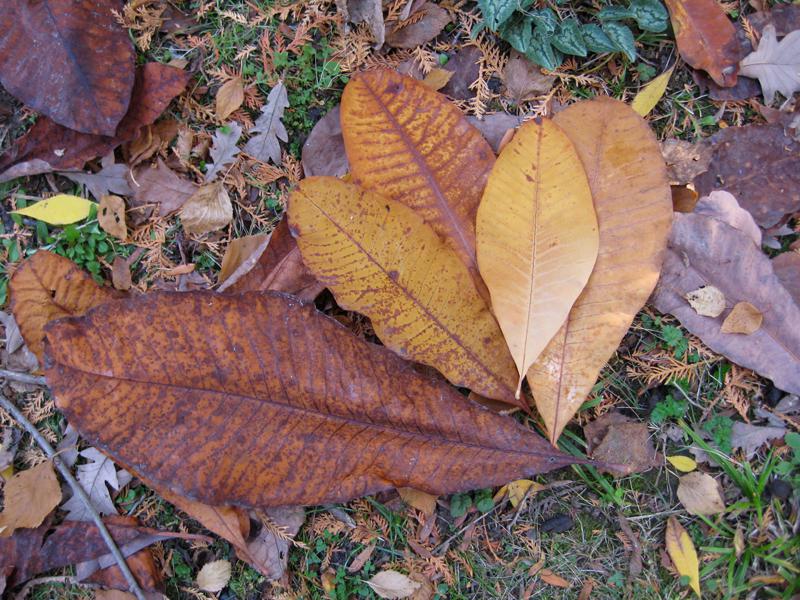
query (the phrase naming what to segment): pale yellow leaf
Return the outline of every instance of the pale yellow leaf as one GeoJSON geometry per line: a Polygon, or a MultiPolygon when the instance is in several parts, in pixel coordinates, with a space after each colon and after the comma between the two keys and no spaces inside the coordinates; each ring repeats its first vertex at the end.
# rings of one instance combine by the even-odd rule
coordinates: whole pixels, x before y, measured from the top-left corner
{"type": "Polygon", "coordinates": [[[726,305],[725,295],[717,288],[711,285],[706,285],[687,293],[685,297],[697,314],[715,318],[724,312],[726,305]]]}
{"type": "Polygon", "coordinates": [[[701,595],[700,586],[698,557],[693,543],[687,532],[674,517],[670,517],[667,524],[665,539],[667,551],[678,573],[689,578],[689,584],[699,598],[701,595]]]}
{"type": "Polygon", "coordinates": [[[244,98],[244,87],[242,77],[234,77],[221,86],[218,91],[216,97],[216,112],[217,118],[221,121],[225,120],[242,105],[244,98]]]}
{"type": "Polygon", "coordinates": [[[197,578],[197,585],[201,590],[214,593],[220,592],[228,583],[231,577],[231,563],[226,560],[217,560],[205,564],[198,573],[197,578]]]}
{"type": "Polygon", "coordinates": [[[695,471],[680,477],[677,493],[678,498],[690,515],[711,515],[725,511],[725,504],[720,492],[719,486],[716,480],[708,474],[695,471]]]}
{"type": "Polygon", "coordinates": [[[720,330],[722,333],[750,335],[754,333],[760,328],[763,321],[763,315],[755,306],[748,302],[743,301],[737,303],[722,323],[720,330]]]}
{"type": "Polygon", "coordinates": [[[24,208],[17,210],[12,213],[33,218],[52,225],[68,225],[86,219],[89,215],[92,207],[97,205],[93,202],[75,195],[60,194],[24,208]]]}
{"type": "Polygon", "coordinates": [[[643,117],[647,115],[657,104],[664,94],[674,69],[674,66],[652,80],[639,91],[631,103],[633,110],[643,117]]]}
{"type": "Polygon", "coordinates": [[[530,497],[542,490],[545,489],[543,485],[526,479],[512,481],[506,486],[509,500],[513,508],[516,508],[526,497],[530,497]]]}
{"type": "Polygon", "coordinates": [[[379,597],[389,600],[406,598],[412,595],[422,585],[414,581],[405,575],[393,570],[386,570],[378,573],[366,582],[379,597]]]}
{"type": "Polygon", "coordinates": [[[688,473],[695,470],[698,464],[691,458],[686,456],[678,455],[674,456],[668,456],[667,459],[677,470],[688,473]]]}

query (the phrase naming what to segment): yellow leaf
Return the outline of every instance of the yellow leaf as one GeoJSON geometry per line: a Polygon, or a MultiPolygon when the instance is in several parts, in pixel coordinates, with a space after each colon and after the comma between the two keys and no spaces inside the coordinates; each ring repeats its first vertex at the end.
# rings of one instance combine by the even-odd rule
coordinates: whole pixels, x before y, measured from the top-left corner
{"type": "Polygon", "coordinates": [[[422,82],[424,84],[431,89],[437,91],[445,86],[453,76],[454,72],[439,68],[433,68],[428,74],[422,82]]]}
{"type": "Polygon", "coordinates": [[[677,455],[673,456],[668,456],[667,459],[677,470],[688,473],[695,470],[697,466],[696,462],[691,458],[686,456],[677,455]]]}
{"type": "Polygon", "coordinates": [[[45,518],[61,501],[62,493],[51,462],[46,461],[30,469],[18,473],[5,483],[5,507],[0,516],[0,537],[7,537],[13,534],[16,528],[34,528],[39,526],[45,518]]]}
{"type": "Polygon", "coordinates": [[[95,203],[77,196],[64,194],[60,194],[24,208],[17,210],[12,213],[33,218],[52,225],[68,225],[86,219],[95,203]]]}
{"type": "Polygon", "coordinates": [[[515,509],[525,498],[527,493],[529,498],[545,488],[543,485],[527,479],[517,480],[511,482],[506,486],[510,503],[515,509]]]}
{"type": "Polygon", "coordinates": [[[624,103],[607,97],[575,103],[555,116],[554,120],[572,141],[586,170],[591,188],[599,227],[600,248],[597,260],[588,283],[571,310],[567,320],[528,372],[528,378],[538,410],[547,428],[551,442],[555,442],[563,429],[588,396],[600,372],[617,349],[636,315],[646,301],[658,280],[672,217],[672,201],[663,158],[654,135],[645,121],[624,103]]]}
{"type": "Polygon", "coordinates": [[[429,517],[433,515],[436,509],[437,496],[413,488],[405,487],[397,488],[397,490],[402,499],[410,506],[418,510],[429,517]]]}
{"type": "Polygon", "coordinates": [[[674,517],[670,517],[667,524],[665,538],[667,551],[676,569],[681,576],[685,576],[689,578],[689,585],[699,597],[701,597],[698,559],[695,548],[691,539],[685,530],[674,517]]]}
{"type": "Polygon", "coordinates": [[[638,92],[631,104],[631,108],[642,117],[646,116],[657,104],[665,92],[675,65],[651,81],[638,92]]]}
{"type": "Polygon", "coordinates": [[[477,215],[477,249],[480,272],[490,292],[493,309],[520,374],[518,388],[529,368],[565,321],[570,309],[588,281],[597,257],[599,242],[598,226],[589,185],[580,159],[571,141],[551,120],[524,123],[499,156],[491,173],[477,215]]]}
{"type": "Polygon", "coordinates": [[[496,321],[475,288],[466,268],[452,249],[410,208],[374,193],[332,177],[312,177],[303,180],[290,197],[288,212],[289,223],[305,263],[319,281],[331,290],[340,306],[362,313],[370,318],[376,333],[383,343],[403,357],[433,366],[455,385],[467,387],[485,396],[513,403],[515,378],[514,365],[496,321]]]}

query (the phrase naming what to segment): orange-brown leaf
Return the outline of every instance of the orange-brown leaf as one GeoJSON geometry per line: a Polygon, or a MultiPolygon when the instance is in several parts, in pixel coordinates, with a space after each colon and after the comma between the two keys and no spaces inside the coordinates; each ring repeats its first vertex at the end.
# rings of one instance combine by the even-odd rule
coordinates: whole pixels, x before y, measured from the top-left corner
{"type": "Polygon", "coordinates": [[[87,439],[159,486],[210,505],[267,506],[337,502],[395,487],[413,487],[434,495],[491,486],[581,461],[552,449],[544,440],[509,417],[492,414],[469,401],[440,379],[428,377],[387,349],[365,342],[331,319],[288,296],[272,292],[228,296],[207,292],[167,293],[163,291],[105,304],[82,317],[58,320],[47,327],[49,361],[46,374],[58,406],[87,439]]]}

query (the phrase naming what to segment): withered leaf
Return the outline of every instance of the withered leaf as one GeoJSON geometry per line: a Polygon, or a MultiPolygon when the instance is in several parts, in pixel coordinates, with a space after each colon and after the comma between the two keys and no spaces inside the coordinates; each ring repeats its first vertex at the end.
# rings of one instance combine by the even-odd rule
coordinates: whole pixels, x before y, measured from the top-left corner
{"type": "Polygon", "coordinates": [[[707,285],[689,292],[684,296],[692,307],[699,315],[711,317],[718,317],[726,309],[725,297],[723,293],[717,288],[711,285],[707,285]]]}
{"type": "Polygon", "coordinates": [[[127,231],[125,213],[126,208],[124,200],[118,196],[112,195],[104,195],[100,199],[97,216],[99,225],[102,229],[118,239],[123,240],[127,239],[127,231]]]}
{"type": "Polygon", "coordinates": [[[181,208],[180,212],[181,222],[186,232],[195,235],[202,235],[222,228],[228,225],[233,217],[232,203],[222,181],[216,181],[199,187],[186,201],[181,208]]]}
{"type": "Polygon", "coordinates": [[[773,103],[776,92],[780,92],[786,99],[791,98],[796,91],[800,90],[800,30],[790,32],[778,43],[774,25],[770,24],[765,27],[757,50],[745,57],[740,63],[740,73],[744,76],[758,79],[761,86],[766,104],[769,105],[773,103]]]}
{"type": "Polygon", "coordinates": [[[240,108],[244,100],[244,84],[241,77],[236,76],[224,83],[217,92],[215,100],[215,106],[217,119],[224,121],[234,112],[240,108]]]}
{"type": "Polygon", "coordinates": [[[524,101],[547,92],[551,89],[556,79],[555,75],[542,73],[541,68],[513,49],[503,72],[503,79],[505,86],[505,95],[517,105],[524,101]]]}
{"type": "Polygon", "coordinates": [[[425,44],[437,36],[451,20],[447,11],[433,2],[425,2],[418,10],[411,14],[408,24],[400,23],[388,29],[385,40],[388,45],[397,48],[406,48],[410,49],[425,44]]]}
{"type": "Polygon", "coordinates": [[[244,148],[244,152],[266,164],[270,159],[275,165],[280,165],[282,161],[281,150],[279,141],[288,142],[288,134],[281,120],[285,109],[289,107],[288,94],[284,85],[281,80],[273,87],[268,96],[265,104],[250,133],[255,134],[247,143],[244,148]]]}
{"type": "Polygon", "coordinates": [[[240,138],[242,133],[241,125],[234,121],[219,129],[214,134],[210,154],[212,161],[209,165],[205,177],[207,183],[215,180],[227,165],[234,162],[240,151],[236,144],[240,138]]]}
{"type": "Polygon", "coordinates": [[[731,433],[731,446],[735,449],[742,449],[747,460],[751,459],[762,446],[771,440],[783,438],[787,431],[785,427],[765,426],[758,426],[737,421],[733,425],[731,433]]]}
{"type": "Polygon", "coordinates": [[[711,515],[725,511],[725,504],[721,494],[718,482],[708,474],[695,471],[680,477],[677,492],[678,498],[690,515],[711,515]]]}
{"type": "Polygon", "coordinates": [[[96,173],[72,172],[61,172],[60,174],[84,186],[98,201],[104,196],[111,194],[132,195],[128,179],[129,168],[126,164],[115,163],[113,152],[102,158],[102,169],[96,173]]]}
{"type": "Polygon", "coordinates": [[[5,482],[4,491],[4,508],[0,516],[0,537],[10,537],[17,528],[37,528],[47,516],[61,501],[62,493],[51,462],[45,461],[32,468],[19,472],[5,482]]]}
{"type": "Polygon", "coordinates": [[[584,427],[584,432],[587,442],[588,449],[593,458],[609,464],[609,470],[618,475],[624,475],[646,471],[656,466],[656,452],[650,439],[648,428],[646,423],[634,421],[617,412],[610,412],[591,422],[584,427]]]}
{"type": "MultiPolygon", "coordinates": [[[[79,456],[85,458],[87,462],[78,466],[76,477],[88,495],[95,510],[102,515],[116,515],[117,511],[107,486],[109,486],[116,492],[129,482],[131,478],[130,474],[125,471],[118,472],[112,460],[100,452],[96,448],[90,447],[79,452],[79,456]]],[[[89,509],[77,495],[73,495],[62,507],[67,513],[67,520],[86,521],[91,521],[93,517],[89,509]]]]}
{"type": "Polygon", "coordinates": [[[127,112],[134,83],[135,61],[134,48],[126,31],[117,21],[114,11],[121,8],[116,0],[79,1],[67,0],[47,0],[40,2],[4,2],[0,8],[0,29],[5,33],[0,39],[0,81],[10,93],[35,110],[46,115],[59,124],[79,132],[113,137],[120,122],[127,112]]]}
{"type": "Polygon", "coordinates": [[[344,8],[345,20],[355,24],[365,22],[371,33],[375,41],[375,47],[379,48],[384,44],[385,34],[385,28],[381,0],[337,0],[337,5],[344,8]]]}
{"type": "Polygon", "coordinates": [[[388,349],[365,342],[328,317],[286,295],[269,292],[228,295],[209,292],[157,292],[99,306],[84,317],[58,320],[48,325],[49,357],[46,375],[57,404],[87,439],[156,485],[212,505],[263,506],[325,504],[406,485],[435,495],[490,486],[582,461],[562,453],[511,418],[493,414],[470,402],[442,380],[424,375],[388,349]]]}
{"type": "Polygon", "coordinates": [[[270,241],[271,234],[258,234],[232,239],[225,250],[218,276],[218,283],[224,285],[228,282],[227,288],[231,286],[253,268],[270,241]]]}
{"type": "Polygon", "coordinates": [[[422,83],[431,89],[437,91],[445,86],[452,76],[452,72],[441,68],[435,67],[429,72],[422,81],[422,83]]]}
{"type": "Polygon", "coordinates": [[[475,96],[475,92],[469,88],[478,80],[480,73],[480,60],[483,52],[475,45],[466,45],[453,54],[443,68],[453,73],[447,83],[440,91],[446,95],[457,100],[466,100],[475,96]]]}
{"type": "Polygon", "coordinates": [[[661,143],[661,151],[667,166],[670,184],[677,185],[684,185],[691,182],[699,175],[707,170],[712,157],[713,148],[708,144],[704,142],[693,143],[678,139],[667,139],[661,143]]]}
{"type": "Polygon", "coordinates": [[[226,560],[217,560],[206,563],[199,572],[196,579],[198,587],[203,591],[218,593],[227,585],[231,577],[231,563],[226,560]]]}
{"type": "Polygon", "coordinates": [[[514,130],[522,124],[522,118],[518,116],[498,112],[485,115],[480,119],[474,116],[467,117],[468,122],[477,129],[490,145],[495,152],[499,153],[504,140],[506,140],[509,132],[514,130]]]}
{"type": "Polygon", "coordinates": [[[720,328],[721,333],[750,335],[759,329],[763,321],[763,315],[757,308],[747,301],[742,301],[735,304],[723,322],[720,328]]]}
{"type": "Polygon", "coordinates": [[[699,564],[697,554],[691,538],[675,517],[670,517],[667,523],[665,535],[665,546],[675,568],[680,575],[689,579],[689,585],[699,598],[701,595],[699,569],[699,564]]]}
{"type": "Polygon", "coordinates": [[[309,177],[318,175],[340,177],[347,173],[350,168],[345,150],[340,119],[340,107],[336,106],[316,123],[303,146],[302,153],[302,165],[305,176],[309,177]]]}
{"type": "Polygon", "coordinates": [[[139,168],[132,177],[133,205],[139,207],[150,204],[157,204],[159,216],[165,216],[182,208],[186,201],[197,192],[198,186],[192,182],[180,176],[173,171],[159,158],[156,165],[139,168]]]}
{"type": "Polygon", "coordinates": [[[724,191],[713,191],[709,195],[699,199],[693,212],[720,220],[746,234],[758,248],[762,245],[762,233],[750,213],[742,208],[732,194],[724,191]]]}
{"type": "Polygon", "coordinates": [[[791,295],[797,304],[800,305],[800,253],[792,251],[785,252],[772,259],[772,265],[775,273],[778,277],[783,285],[791,295]]]}
{"type": "Polygon", "coordinates": [[[116,256],[112,264],[112,282],[115,289],[122,291],[128,291],[132,286],[132,277],[129,262],[120,256],[116,256]]]}
{"type": "Polygon", "coordinates": [[[370,579],[366,581],[367,585],[381,598],[389,600],[396,600],[410,597],[420,586],[421,584],[412,580],[408,576],[393,570],[385,570],[376,574],[370,579]]]}

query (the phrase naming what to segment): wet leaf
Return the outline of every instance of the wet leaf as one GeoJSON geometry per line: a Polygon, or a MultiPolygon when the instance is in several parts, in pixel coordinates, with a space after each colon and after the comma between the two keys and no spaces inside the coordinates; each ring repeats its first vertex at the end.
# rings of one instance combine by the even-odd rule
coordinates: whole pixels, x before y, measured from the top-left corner
{"type": "Polygon", "coordinates": [[[217,593],[226,587],[231,577],[231,563],[226,560],[215,560],[207,563],[202,567],[197,576],[197,586],[203,591],[217,593]]]}
{"type": "Polygon", "coordinates": [[[195,235],[201,235],[221,229],[229,224],[233,217],[233,212],[231,200],[222,182],[218,181],[213,183],[206,184],[198,188],[192,196],[188,198],[181,208],[180,212],[181,222],[186,232],[195,235]]]}
{"type": "Polygon", "coordinates": [[[684,295],[686,299],[692,307],[699,315],[711,317],[717,317],[725,311],[726,305],[724,294],[717,288],[711,285],[705,285],[684,295]]]}
{"type": "Polygon", "coordinates": [[[0,537],[10,537],[17,528],[37,528],[61,501],[62,492],[51,462],[46,460],[35,467],[18,473],[5,482],[4,491],[4,508],[0,516],[0,537]]]}
{"type": "Polygon", "coordinates": [[[719,484],[714,478],[707,474],[694,471],[680,477],[677,492],[678,498],[690,515],[711,515],[724,512],[725,504],[720,492],[719,484]]]}
{"type": "Polygon", "coordinates": [[[36,219],[52,225],[66,225],[87,219],[95,203],[77,196],[64,194],[59,194],[50,198],[40,201],[11,213],[36,219]]]}
{"type": "Polygon", "coordinates": [[[302,164],[305,177],[321,175],[340,177],[346,174],[350,168],[345,150],[340,119],[340,107],[338,105],[317,122],[303,146],[302,153],[302,164]]]}
{"type": "Polygon", "coordinates": [[[773,104],[776,92],[780,92],[786,99],[791,99],[794,93],[800,90],[800,30],[790,32],[778,43],[774,25],[770,24],[765,27],[757,50],[744,58],[740,63],[740,74],[747,77],[758,79],[762,89],[766,105],[773,104]]]}
{"type": "Polygon", "coordinates": [[[46,115],[59,124],[82,133],[113,136],[128,109],[134,82],[134,49],[126,30],[119,24],[113,11],[121,8],[116,0],[98,0],[94,2],[75,2],[71,0],[48,0],[43,2],[6,2],[0,8],[0,29],[5,33],[0,40],[0,81],[5,89],[33,109],[46,115]]]}
{"type": "Polygon", "coordinates": [[[50,359],[45,373],[58,406],[87,439],[160,488],[168,488],[209,505],[235,504],[241,506],[310,505],[337,502],[397,487],[413,487],[434,495],[486,487],[579,462],[577,458],[560,453],[511,418],[494,414],[472,403],[440,379],[426,376],[385,348],[362,341],[333,320],[287,296],[271,292],[228,295],[209,292],[157,292],[101,305],[84,317],[58,320],[47,326],[50,359]],[[129,431],[147,432],[140,436],[127,435],[129,431]]]}
{"type": "Polygon", "coordinates": [[[272,89],[267,97],[267,101],[249,134],[253,135],[245,146],[243,151],[265,164],[270,160],[276,165],[280,165],[282,160],[280,145],[279,141],[288,142],[288,134],[281,120],[285,109],[289,107],[288,94],[283,82],[279,81],[272,89]]]}
{"type": "Polygon", "coordinates": [[[665,544],[670,558],[675,568],[681,576],[689,577],[689,584],[699,598],[701,594],[700,588],[699,567],[697,555],[693,542],[685,530],[674,517],[670,517],[667,523],[665,538],[665,544]]]}
{"type": "Polygon", "coordinates": [[[188,199],[192,197],[198,189],[197,185],[173,172],[160,157],[156,165],[137,169],[132,179],[133,196],[132,205],[139,207],[150,204],[158,205],[158,214],[162,217],[181,209],[188,199]]]}
{"type": "MultiPolygon", "coordinates": [[[[80,456],[87,459],[86,463],[78,465],[76,477],[88,495],[95,510],[102,515],[116,515],[117,511],[109,491],[109,486],[116,492],[129,482],[131,478],[130,474],[124,471],[118,472],[112,460],[100,452],[96,448],[90,447],[79,452],[80,456]]],[[[66,519],[80,521],[91,521],[93,517],[89,509],[77,495],[73,495],[62,507],[67,513],[66,519]]]]}
{"type": "Polygon", "coordinates": [[[217,92],[215,100],[215,110],[218,121],[224,121],[234,112],[240,108],[244,100],[244,84],[241,77],[236,76],[224,83],[217,92]]]}
{"type": "Polygon", "coordinates": [[[625,104],[608,98],[578,103],[557,114],[554,120],[572,141],[586,170],[599,226],[600,248],[596,263],[586,287],[571,310],[567,320],[528,372],[528,380],[538,409],[546,425],[550,439],[554,442],[570,419],[588,396],[601,370],[616,350],[637,313],[645,303],[658,279],[672,215],[671,195],[662,158],[655,137],[643,119],[625,104]]]}
{"type": "Polygon", "coordinates": [[[735,449],[742,449],[747,460],[751,459],[762,446],[771,440],[783,438],[786,433],[785,427],[757,426],[745,423],[734,422],[731,433],[731,446],[735,449]]]}
{"type": "Polygon", "coordinates": [[[210,154],[212,161],[208,166],[206,173],[205,180],[208,183],[213,182],[223,171],[226,166],[234,162],[240,151],[237,145],[242,133],[241,126],[236,122],[231,122],[225,126],[217,129],[212,138],[212,146],[210,150],[210,154]]]}
{"type": "Polygon", "coordinates": [[[738,62],[741,57],[735,29],[717,0],[665,0],[671,19],[681,57],[692,67],[706,71],[719,86],[726,87],[733,87],[737,81],[738,62]]]}
{"type": "Polygon", "coordinates": [[[690,472],[694,471],[697,467],[697,463],[691,458],[686,456],[678,455],[666,457],[669,462],[678,470],[682,472],[690,472]]]}
{"type": "Polygon", "coordinates": [[[455,385],[467,387],[482,395],[512,403],[516,379],[513,364],[501,332],[487,305],[477,293],[466,269],[455,254],[416,213],[404,205],[335,178],[320,177],[303,180],[291,196],[288,211],[289,224],[305,263],[320,282],[331,290],[340,306],[369,316],[377,335],[385,345],[404,357],[435,367],[455,385]]]}
{"type": "Polygon", "coordinates": [[[737,334],[750,335],[759,329],[763,321],[763,315],[757,308],[748,302],[744,301],[735,304],[723,322],[720,328],[721,333],[728,334],[737,334]]]}
{"type": "Polygon", "coordinates": [[[448,11],[433,2],[425,2],[419,9],[412,13],[409,24],[396,26],[386,34],[385,40],[388,45],[397,48],[406,48],[411,49],[425,44],[437,36],[451,20],[448,11]]]}
{"type": "Polygon", "coordinates": [[[400,599],[409,597],[422,585],[412,580],[407,576],[392,570],[386,570],[378,573],[365,582],[380,598],[389,599],[400,599]]]}
{"type": "Polygon", "coordinates": [[[524,123],[499,156],[491,173],[477,215],[478,260],[481,274],[490,292],[493,310],[518,369],[520,386],[528,370],[565,321],[571,307],[582,291],[594,267],[599,245],[598,227],[590,189],[578,154],[569,138],[549,119],[524,123]]]}
{"type": "Polygon", "coordinates": [[[105,195],[101,197],[97,213],[98,223],[103,230],[115,237],[123,241],[127,239],[127,231],[125,213],[126,207],[123,199],[114,195],[105,195]]]}
{"type": "Polygon", "coordinates": [[[675,65],[651,81],[638,92],[631,104],[631,108],[644,118],[657,104],[663,96],[674,69],[675,65]]]}

